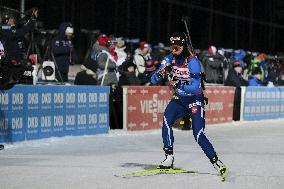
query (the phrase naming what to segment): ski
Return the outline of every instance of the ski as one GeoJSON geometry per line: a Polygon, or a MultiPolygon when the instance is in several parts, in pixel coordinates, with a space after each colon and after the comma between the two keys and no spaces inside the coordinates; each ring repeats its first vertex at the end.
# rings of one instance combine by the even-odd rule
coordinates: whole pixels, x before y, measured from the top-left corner
{"type": "Polygon", "coordinates": [[[219,176],[221,180],[222,181],[224,182],[226,180],[227,174],[225,175],[221,175],[216,173],[202,172],[190,170],[180,169],[176,168],[173,168],[169,169],[155,169],[136,171],[132,172],[123,174],[119,174],[115,175],[116,177],[127,178],[136,177],[151,176],[165,174],[193,174],[206,175],[210,175],[219,176]]]}
{"type": "Polygon", "coordinates": [[[4,149],[4,145],[0,144],[0,150],[3,150],[4,149]]]}
{"type": "Polygon", "coordinates": [[[197,172],[188,170],[180,169],[176,169],[172,168],[170,169],[156,169],[144,170],[132,172],[124,174],[119,175],[115,175],[115,176],[125,178],[134,177],[149,176],[163,174],[168,174],[185,173],[195,173],[197,172]]]}

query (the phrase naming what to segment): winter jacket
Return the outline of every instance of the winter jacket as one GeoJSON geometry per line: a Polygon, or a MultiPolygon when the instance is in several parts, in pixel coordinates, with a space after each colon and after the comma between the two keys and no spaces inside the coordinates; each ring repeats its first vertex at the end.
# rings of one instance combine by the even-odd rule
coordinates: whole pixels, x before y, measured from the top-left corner
{"type": "Polygon", "coordinates": [[[227,77],[225,81],[225,86],[234,86],[236,87],[247,86],[247,81],[243,79],[242,75],[238,73],[234,70],[234,68],[230,69],[227,77]]]}
{"type": "Polygon", "coordinates": [[[58,31],[58,35],[55,38],[52,44],[52,48],[57,66],[59,71],[66,74],[69,72],[69,65],[72,63],[77,61],[77,57],[72,41],[68,40],[65,34],[65,31],[68,26],[71,26],[71,24],[65,22],[61,24],[58,31]]]}
{"type": "Polygon", "coordinates": [[[14,60],[17,62],[21,61],[24,57],[23,56],[23,50],[24,52],[23,45],[23,39],[25,35],[31,31],[34,27],[34,22],[31,18],[27,23],[22,26],[23,27],[17,28],[16,26],[2,25],[1,28],[1,39],[5,49],[7,58],[9,60],[14,60]]]}
{"type": "Polygon", "coordinates": [[[251,76],[251,77],[248,81],[248,86],[263,86],[263,85],[260,79],[259,81],[255,76],[251,76]]]}
{"type": "Polygon", "coordinates": [[[222,61],[217,57],[212,55],[208,55],[203,59],[203,63],[206,75],[206,81],[209,83],[220,83],[220,79],[222,74],[222,61]]]}
{"type": "Polygon", "coordinates": [[[129,72],[128,69],[129,67],[133,66],[135,70],[136,66],[132,61],[134,61],[131,59],[126,61],[122,64],[122,65],[118,67],[118,70],[120,74],[119,82],[118,85],[121,86],[126,85],[133,86],[137,86],[141,84],[140,80],[139,79],[136,75],[135,71],[133,72],[129,72]]]}
{"type": "Polygon", "coordinates": [[[97,69],[98,84],[100,85],[105,74],[103,85],[107,85],[116,84],[118,83],[118,79],[116,74],[117,70],[116,62],[110,53],[108,49],[104,47],[97,44],[96,43],[93,47],[93,51],[91,56],[92,60],[96,63],[98,68],[97,69]],[[106,69],[106,74],[105,71],[106,64],[108,64],[106,69]]]}
{"type": "Polygon", "coordinates": [[[136,63],[137,69],[136,75],[138,76],[139,74],[143,74],[145,70],[145,60],[142,54],[142,51],[140,49],[136,49],[135,51],[134,60],[135,65],[136,63]]]}

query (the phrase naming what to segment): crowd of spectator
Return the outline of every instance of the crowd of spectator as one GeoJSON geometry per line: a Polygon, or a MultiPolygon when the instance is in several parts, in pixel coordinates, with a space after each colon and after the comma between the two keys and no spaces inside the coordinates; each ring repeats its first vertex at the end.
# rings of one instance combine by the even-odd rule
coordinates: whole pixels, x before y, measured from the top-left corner
{"type": "MultiPolygon", "coordinates": [[[[150,77],[160,65],[163,59],[169,50],[164,44],[160,43],[158,45],[154,46],[145,41],[142,41],[136,44],[136,48],[133,49],[133,44],[129,44],[126,40],[121,37],[117,38],[104,35],[100,35],[92,48],[92,52],[88,60],[82,66],[83,72],[87,73],[85,69],[89,64],[93,64],[91,72],[96,73],[96,80],[98,85],[148,85],[150,77]]],[[[243,86],[274,86],[283,85],[284,71],[284,54],[272,55],[268,55],[264,53],[246,51],[242,49],[229,49],[217,48],[214,46],[209,46],[208,50],[196,50],[196,55],[201,61],[206,77],[206,83],[212,85],[219,85],[234,86],[238,87],[243,86]]],[[[80,81],[79,76],[83,73],[79,72],[75,80],[75,84],[86,84],[80,81]]]]}

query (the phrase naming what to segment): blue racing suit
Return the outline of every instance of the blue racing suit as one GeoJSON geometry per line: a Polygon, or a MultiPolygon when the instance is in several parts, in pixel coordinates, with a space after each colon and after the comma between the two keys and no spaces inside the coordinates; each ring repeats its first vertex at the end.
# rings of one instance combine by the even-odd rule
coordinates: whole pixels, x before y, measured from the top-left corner
{"type": "Polygon", "coordinates": [[[159,76],[159,71],[166,65],[170,66],[170,74],[172,74],[179,83],[175,89],[174,87],[175,92],[172,99],[167,106],[164,113],[162,131],[162,136],[164,145],[164,149],[173,150],[174,137],[173,134],[172,126],[177,119],[186,115],[190,115],[192,119],[192,124],[193,134],[196,141],[200,146],[208,158],[211,159],[216,155],[216,153],[212,145],[207,138],[204,131],[205,127],[204,106],[204,99],[203,90],[201,84],[201,68],[200,61],[196,57],[180,58],[175,58],[171,52],[162,62],[161,65],[157,71],[152,75],[151,79],[151,83],[155,85],[163,78],[159,76]]]}

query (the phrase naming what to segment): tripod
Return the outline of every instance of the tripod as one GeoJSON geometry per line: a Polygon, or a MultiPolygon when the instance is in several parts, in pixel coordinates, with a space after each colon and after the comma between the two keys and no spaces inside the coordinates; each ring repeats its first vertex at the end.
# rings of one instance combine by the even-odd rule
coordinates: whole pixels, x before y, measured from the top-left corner
{"type": "MultiPolygon", "coordinates": [[[[55,30],[51,30],[46,32],[48,35],[48,37],[46,39],[47,42],[45,51],[43,59],[43,61],[49,60],[53,61],[55,68],[54,72],[55,71],[58,74],[60,81],[58,81],[56,82],[63,83],[64,83],[62,77],[62,76],[58,68],[58,66],[55,59],[54,55],[52,51],[52,43],[54,35],[56,31],[55,30]]],[[[37,72],[37,76],[39,72],[41,69],[44,75],[46,81],[47,80],[46,76],[49,71],[44,69],[42,64],[41,64],[37,72]]]]}
{"type": "Polygon", "coordinates": [[[27,61],[28,59],[30,54],[35,53],[37,55],[37,59],[40,64],[42,61],[40,51],[37,44],[34,39],[34,32],[31,32],[31,37],[29,45],[27,51],[25,58],[27,61]]]}

